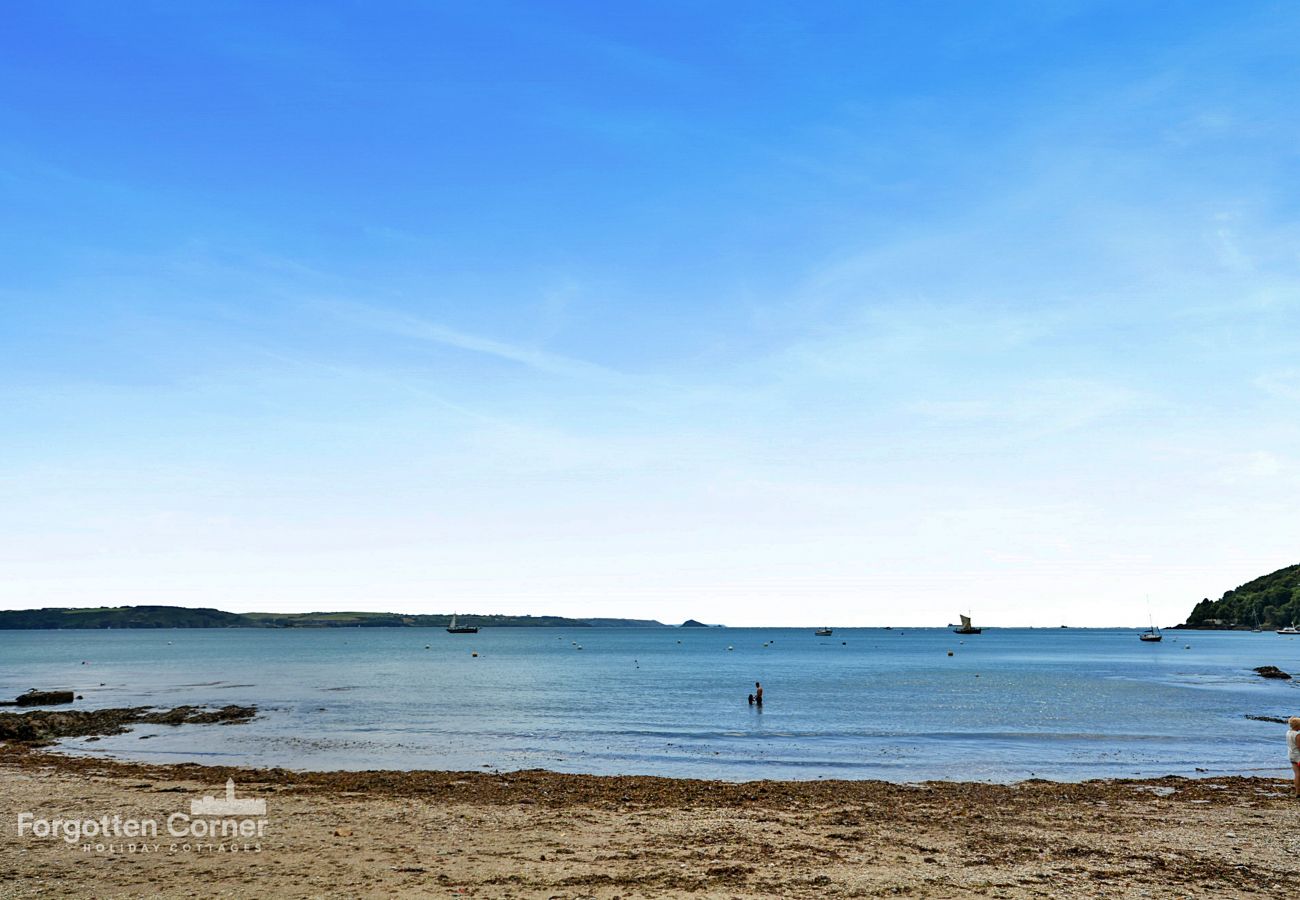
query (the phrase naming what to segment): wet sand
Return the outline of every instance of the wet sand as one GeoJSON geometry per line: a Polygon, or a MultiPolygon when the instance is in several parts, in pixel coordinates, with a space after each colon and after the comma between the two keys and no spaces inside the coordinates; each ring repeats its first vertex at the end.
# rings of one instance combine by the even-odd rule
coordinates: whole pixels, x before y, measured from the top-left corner
{"type": "Polygon", "coordinates": [[[990,896],[997,897],[1156,897],[1293,896],[1300,885],[1300,802],[1288,796],[1289,782],[1260,778],[1167,779],[1066,784],[1034,781],[1009,786],[946,782],[906,785],[852,781],[730,783],[638,777],[592,777],[551,773],[351,772],[303,773],[183,765],[161,766],[72,757],[10,746],[0,749],[0,898],[57,896],[390,897],[460,896],[525,898],[990,896]],[[225,844],[173,849],[166,835],[151,852],[127,852],[128,841],[118,838],[102,851],[17,832],[17,813],[77,819],[113,815],[164,820],[202,795],[220,795],[227,778],[235,778],[240,796],[267,801],[266,835],[238,853],[225,844]]]}

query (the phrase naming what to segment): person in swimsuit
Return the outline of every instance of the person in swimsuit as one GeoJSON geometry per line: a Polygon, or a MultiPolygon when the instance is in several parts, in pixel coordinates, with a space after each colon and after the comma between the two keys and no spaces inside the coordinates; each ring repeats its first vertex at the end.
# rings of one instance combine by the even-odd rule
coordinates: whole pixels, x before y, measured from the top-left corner
{"type": "MultiPolygon", "coordinates": [[[[755,701],[758,706],[762,706],[763,702],[763,689],[760,683],[756,681],[755,686],[755,701]]],[[[1300,774],[1296,777],[1300,778],[1300,774]]]]}

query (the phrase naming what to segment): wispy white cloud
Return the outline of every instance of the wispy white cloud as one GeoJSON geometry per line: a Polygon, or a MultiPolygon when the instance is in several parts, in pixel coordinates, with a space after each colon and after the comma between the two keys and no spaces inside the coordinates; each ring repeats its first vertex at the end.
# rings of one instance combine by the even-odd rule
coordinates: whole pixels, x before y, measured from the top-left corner
{"type": "Polygon", "coordinates": [[[408,314],[370,305],[344,301],[315,301],[314,307],[352,325],[391,335],[408,338],[481,355],[524,366],[542,373],[563,377],[608,380],[622,378],[619,372],[600,365],[554,353],[539,348],[511,343],[464,332],[408,314]]]}
{"type": "Polygon", "coordinates": [[[983,423],[1030,426],[1040,431],[1066,431],[1076,429],[1138,408],[1145,399],[1141,393],[1125,386],[1098,380],[1070,379],[1045,379],[1011,383],[986,395],[958,396],[951,399],[925,399],[913,405],[916,412],[937,423],[983,423]]]}
{"type": "Polygon", "coordinates": [[[1254,381],[1255,386],[1270,396],[1278,399],[1290,401],[1300,401],[1300,368],[1287,368],[1262,373],[1254,381]]]}

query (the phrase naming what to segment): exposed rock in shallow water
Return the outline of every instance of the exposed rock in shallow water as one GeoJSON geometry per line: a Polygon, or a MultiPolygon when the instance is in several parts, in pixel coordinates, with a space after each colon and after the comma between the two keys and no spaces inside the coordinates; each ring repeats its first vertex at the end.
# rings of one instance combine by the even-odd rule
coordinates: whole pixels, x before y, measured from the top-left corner
{"type": "Polygon", "coordinates": [[[60,738],[120,734],[128,731],[130,726],[141,724],[231,724],[247,722],[256,715],[256,707],[230,705],[216,710],[192,706],[184,706],[165,711],[152,711],[152,707],[119,708],[88,711],[39,711],[24,713],[0,713],[0,741],[33,742],[47,742],[60,738]]]}
{"type": "Polygon", "coordinates": [[[74,702],[74,693],[70,691],[41,691],[34,688],[12,701],[0,701],[0,706],[32,706],[61,704],[74,702]]]}
{"type": "Polygon", "coordinates": [[[1290,680],[1292,676],[1274,666],[1264,666],[1256,667],[1253,671],[1262,677],[1274,679],[1290,680]]]}
{"type": "Polygon", "coordinates": [[[74,691],[40,691],[34,689],[16,698],[15,703],[19,706],[53,705],[74,702],[74,691]]]}

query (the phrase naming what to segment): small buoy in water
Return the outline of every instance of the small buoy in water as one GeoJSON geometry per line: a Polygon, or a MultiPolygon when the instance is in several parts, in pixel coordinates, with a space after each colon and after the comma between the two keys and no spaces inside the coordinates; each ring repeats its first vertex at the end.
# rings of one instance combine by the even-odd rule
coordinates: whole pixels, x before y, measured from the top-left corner
{"type": "Polygon", "coordinates": [[[477,658],[478,656],[477,651],[471,653],[471,655],[472,657],[477,658]]]}
{"type": "Polygon", "coordinates": [[[425,649],[431,649],[431,645],[425,645],[425,649]]]}
{"type": "Polygon", "coordinates": [[[1186,645],[1185,648],[1186,650],[1190,650],[1191,649],[1190,645],[1186,645]]]}
{"type": "Polygon", "coordinates": [[[734,649],[734,647],[730,645],[729,645],[727,649],[729,651],[733,651],[734,649]]]}
{"type": "Polygon", "coordinates": [[[841,643],[842,645],[846,645],[847,643],[846,641],[842,641],[841,643]]]}
{"type": "Polygon", "coordinates": [[[950,657],[954,656],[954,655],[953,651],[949,650],[948,652],[947,650],[947,656],[950,657]]]}

